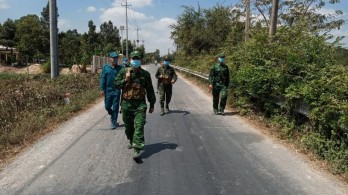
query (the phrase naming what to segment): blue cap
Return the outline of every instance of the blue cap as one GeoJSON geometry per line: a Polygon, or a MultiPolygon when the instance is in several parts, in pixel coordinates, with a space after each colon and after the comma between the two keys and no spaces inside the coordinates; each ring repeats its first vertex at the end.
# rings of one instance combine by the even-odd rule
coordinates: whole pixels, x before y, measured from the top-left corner
{"type": "Polygon", "coordinates": [[[109,57],[114,58],[119,56],[117,52],[110,52],[109,55],[109,57]]]}

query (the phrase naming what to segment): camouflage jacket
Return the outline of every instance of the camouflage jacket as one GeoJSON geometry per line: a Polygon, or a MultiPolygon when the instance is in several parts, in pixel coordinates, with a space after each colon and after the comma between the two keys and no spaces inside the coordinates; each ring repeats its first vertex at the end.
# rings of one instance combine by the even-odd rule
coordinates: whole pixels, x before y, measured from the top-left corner
{"type": "Polygon", "coordinates": [[[163,66],[159,67],[155,75],[155,76],[158,80],[159,84],[171,84],[172,79],[173,80],[175,81],[177,80],[177,76],[173,67],[169,66],[163,66]],[[160,75],[163,75],[163,78],[160,78],[160,75]]]}
{"type": "Polygon", "coordinates": [[[156,99],[152,83],[151,77],[149,72],[145,70],[140,67],[138,72],[136,72],[131,68],[122,68],[120,72],[117,75],[114,82],[115,87],[121,88],[122,90],[122,96],[123,100],[136,100],[145,101],[145,96],[147,96],[147,100],[148,100],[150,104],[150,108],[154,108],[154,105],[156,101],[156,99]],[[131,76],[130,80],[127,83],[125,80],[126,73],[130,70],[131,76]]]}
{"type": "Polygon", "coordinates": [[[229,86],[229,69],[227,65],[223,63],[214,63],[210,71],[209,78],[209,84],[211,84],[215,86],[219,86],[224,85],[227,87],[229,86]]]}

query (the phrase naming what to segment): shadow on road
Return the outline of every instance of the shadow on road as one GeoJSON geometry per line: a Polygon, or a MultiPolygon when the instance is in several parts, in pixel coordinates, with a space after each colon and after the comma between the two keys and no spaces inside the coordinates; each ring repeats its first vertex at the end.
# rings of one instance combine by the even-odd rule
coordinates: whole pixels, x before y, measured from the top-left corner
{"type": "Polygon", "coordinates": [[[179,113],[184,113],[182,114],[187,115],[191,113],[189,111],[177,110],[170,110],[169,113],[165,113],[168,114],[177,113],[181,114],[179,113]]]}
{"type": "Polygon", "coordinates": [[[152,144],[146,145],[145,145],[144,149],[144,153],[140,156],[145,159],[156,153],[160,152],[160,151],[168,149],[172,150],[176,149],[178,145],[173,143],[163,142],[159,143],[152,144]]]}
{"type": "Polygon", "coordinates": [[[230,116],[235,115],[240,113],[238,112],[225,112],[224,115],[226,116],[230,116]]]}

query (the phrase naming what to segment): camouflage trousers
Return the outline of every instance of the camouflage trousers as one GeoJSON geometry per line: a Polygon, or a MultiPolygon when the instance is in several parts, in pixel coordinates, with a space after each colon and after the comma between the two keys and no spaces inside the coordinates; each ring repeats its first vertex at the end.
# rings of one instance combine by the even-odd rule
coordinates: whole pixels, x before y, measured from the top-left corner
{"type": "Polygon", "coordinates": [[[217,111],[224,111],[225,107],[226,107],[227,97],[227,87],[224,85],[214,85],[213,88],[212,92],[213,98],[213,109],[217,111]]]}
{"type": "Polygon", "coordinates": [[[146,120],[146,114],[147,106],[145,101],[133,100],[123,100],[122,103],[122,113],[123,119],[125,126],[125,132],[126,136],[133,148],[138,149],[143,149],[145,143],[144,134],[144,127],[146,120]]]}
{"type": "Polygon", "coordinates": [[[158,88],[159,91],[160,101],[161,108],[164,108],[164,101],[168,106],[171,100],[172,94],[172,86],[174,85],[170,84],[160,84],[158,88]]]}

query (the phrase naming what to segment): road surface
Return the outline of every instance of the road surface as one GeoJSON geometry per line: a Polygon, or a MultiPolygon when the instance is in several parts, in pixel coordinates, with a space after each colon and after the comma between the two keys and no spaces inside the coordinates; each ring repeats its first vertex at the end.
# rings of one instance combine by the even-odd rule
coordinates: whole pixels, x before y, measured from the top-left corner
{"type": "MultiPolygon", "coordinates": [[[[348,194],[347,185],[315,168],[300,155],[271,140],[249,125],[233,112],[226,110],[226,116],[217,116],[212,114],[212,101],[210,97],[186,80],[180,77],[173,89],[173,97],[170,106],[171,112],[161,117],[158,95],[154,114],[147,114],[147,122],[145,128],[145,149],[142,154],[142,162],[136,163],[132,158],[132,150],[127,149],[127,142],[124,132],[124,124],[119,116],[119,126],[114,130],[110,129],[109,118],[102,101],[98,103],[90,109],[66,122],[18,157],[0,173],[0,194],[37,194],[41,195],[56,194],[82,194],[159,195],[184,195],[253,194],[257,195],[268,194],[322,194],[339,195],[348,194]]],[[[157,67],[153,65],[144,67],[150,71],[153,78],[157,67]]],[[[152,80],[155,87],[156,82],[152,80]]]]}

